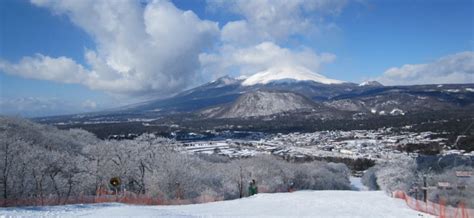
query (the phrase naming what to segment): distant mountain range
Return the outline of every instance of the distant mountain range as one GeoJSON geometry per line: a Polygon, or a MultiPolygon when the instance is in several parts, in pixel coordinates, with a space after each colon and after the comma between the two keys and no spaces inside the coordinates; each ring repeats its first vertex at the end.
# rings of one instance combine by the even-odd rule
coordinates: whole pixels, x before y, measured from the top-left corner
{"type": "Polygon", "coordinates": [[[193,114],[200,119],[235,119],[253,117],[259,117],[266,118],[283,113],[300,113],[311,114],[322,119],[360,118],[378,116],[402,116],[408,113],[416,113],[426,111],[438,111],[455,109],[466,110],[474,110],[474,84],[415,85],[411,86],[384,86],[376,81],[368,81],[358,84],[330,79],[318,74],[313,73],[305,69],[298,69],[276,68],[261,72],[244,79],[237,79],[227,76],[180,93],[172,97],[165,99],[153,100],[112,110],[97,113],[45,118],[41,120],[65,120],[69,119],[94,120],[110,120],[151,119],[183,113],[193,114]]]}

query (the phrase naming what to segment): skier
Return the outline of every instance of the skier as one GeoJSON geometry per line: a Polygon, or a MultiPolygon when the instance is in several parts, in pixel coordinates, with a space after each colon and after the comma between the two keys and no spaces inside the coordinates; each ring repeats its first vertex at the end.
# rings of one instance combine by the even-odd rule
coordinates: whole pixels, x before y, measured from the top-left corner
{"type": "Polygon", "coordinates": [[[256,182],[253,178],[252,180],[249,184],[248,193],[249,191],[249,196],[250,196],[254,195],[258,193],[258,188],[256,184],[256,182]]]}

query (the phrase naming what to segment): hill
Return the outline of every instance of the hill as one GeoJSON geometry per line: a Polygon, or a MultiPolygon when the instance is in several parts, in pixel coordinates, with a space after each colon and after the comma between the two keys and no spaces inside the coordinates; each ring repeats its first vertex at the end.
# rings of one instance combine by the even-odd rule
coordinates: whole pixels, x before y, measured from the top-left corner
{"type": "Polygon", "coordinates": [[[303,109],[312,109],[316,107],[315,103],[303,96],[295,93],[287,92],[265,91],[258,91],[247,93],[239,97],[236,101],[231,104],[226,106],[208,109],[202,112],[202,114],[210,118],[238,118],[266,116],[283,112],[300,110],[303,109]]]}

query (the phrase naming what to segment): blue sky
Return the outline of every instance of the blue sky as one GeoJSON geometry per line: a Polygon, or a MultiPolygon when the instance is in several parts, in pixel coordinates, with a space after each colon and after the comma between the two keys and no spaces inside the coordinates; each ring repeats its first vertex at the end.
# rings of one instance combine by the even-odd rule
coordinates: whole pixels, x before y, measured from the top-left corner
{"type": "Polygon", "coordinates": [[[287,65],[300,65],[331,78],[352,82],[360,82],[367,79],[377,79],[386,84],[439,83],[474,82],[472,65],[474,45],[474,1],[449,0],[417,1],[400,0],[388,1],[304,1],[250,1],[231,1],[177,0],[169,3],[165,1],[133,1],[122,4],[106,1],[81,1],[74,3],[49,1],[3,0],[0,4],[0,113],[37,116],[91,111],[114,107],[158,96],[164,97],[227,74],[235,76],[253,74],[283,60],[290,60],[287,65]],[[265,57],[261,62],[243,61],[241,54],[265,57]],[[144,41],[151,44],[139,46],[144,41]],[[457,65],[444,66],[453,63],[457,65]]]}

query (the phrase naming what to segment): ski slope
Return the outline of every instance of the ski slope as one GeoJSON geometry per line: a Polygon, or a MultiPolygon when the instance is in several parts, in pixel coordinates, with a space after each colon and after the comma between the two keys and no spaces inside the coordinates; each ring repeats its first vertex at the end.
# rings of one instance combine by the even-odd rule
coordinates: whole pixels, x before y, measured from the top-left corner
{"type": "Polygon", "coordinates": [[[408,208],[402,200],[391,198],[380,191],[299,191],[291,193],[260,194],[242,199],[201,204],[172,206],[138,206],[115,203],[107,204],[72,205],[44,207],[9,208],[0,209],[0,217],[9,216],[34,217],[276,217],[393,217],[431,217],[408,208]]]}

